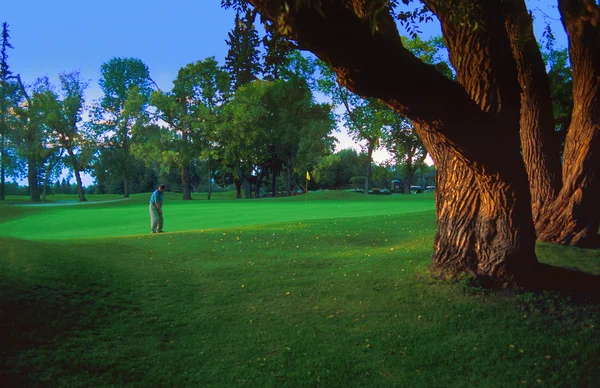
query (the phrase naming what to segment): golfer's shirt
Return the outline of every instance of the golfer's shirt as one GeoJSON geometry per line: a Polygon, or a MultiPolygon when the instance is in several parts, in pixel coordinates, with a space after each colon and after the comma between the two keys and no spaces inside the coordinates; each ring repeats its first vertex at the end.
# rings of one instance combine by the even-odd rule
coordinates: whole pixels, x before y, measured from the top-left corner
{"type": "Polygon", "coordinates": [[[150,198],[150,204],[156,205],[157,204],[162,205],[163,201],[163,193],[161,193],[158,189],[154,191],[150,198]]]}

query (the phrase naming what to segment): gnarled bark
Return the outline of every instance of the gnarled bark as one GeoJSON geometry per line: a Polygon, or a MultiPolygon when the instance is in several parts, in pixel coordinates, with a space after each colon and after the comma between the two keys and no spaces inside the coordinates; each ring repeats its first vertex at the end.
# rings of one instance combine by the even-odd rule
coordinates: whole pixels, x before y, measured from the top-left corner
{"type": "Polygon", "coordinates": [[[561,165],[558,140],[555,131],[550,86],[542,56],[533,32],[532,16],[527,12],[526,6],[523,0],[511,0],[504,3],[506,29],[510,39],[512,51],[517,65],[517,74],[521,89],[521,112],[520,133],[523,157],[529,178],[532,201],[532,212],[534,222],[539,230],[543,221],[545,210],[556,199],[562,184],[561,173],[561,165]]]}
{"type": "Polygon", "coordinates": [[[522,89],[521,100],[521,136],[523,156],[528,172],[532,197],[532,210],[538,238],[543,241],[572,245],[589,245],[594,243],[598,229],[600,213],[597,199],[600,195],[596,173],[600,159],[596,156],[600,150],[598,94],[599,88],[600,18],[597,4],[589,1],[575,1],[561,2],[561,12],[569,37],[574,86],[574,107],[573,118],[566,139],[562,169],[557,139],[555,135],[549,84],[542,57],[534,37],[531,18],[522,0],[504,1],[506,23],[518,69],[518,77],[522,89]]]}
{"type": "Polygon", "coordinates": [[[559,4],[562,20],[569,37],[569,50],[573,74],[573,95],[574,109],[572,113],[572,120],[567,134],[563,159],[563,186],[555,202],[545,210],[542,228],[538,230],[538,238],[543,241],[565,244],[583,246],[595,244],[600,222],[600,177],[598,173],[600,166],[600,10],[596,1],[585,0],[571,1],[560,0],[559,4]]]}

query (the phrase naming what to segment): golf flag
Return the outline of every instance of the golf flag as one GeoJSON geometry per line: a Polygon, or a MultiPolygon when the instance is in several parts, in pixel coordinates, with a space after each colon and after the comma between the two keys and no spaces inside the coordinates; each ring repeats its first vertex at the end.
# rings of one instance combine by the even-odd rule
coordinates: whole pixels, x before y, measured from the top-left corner
{"type": "Polygon", "coordinates": [[[310,176],[308,170],[306,173],[306,197],[305,201],[307,204],[308,196],[308,181],[310,180],[310,176]]]}

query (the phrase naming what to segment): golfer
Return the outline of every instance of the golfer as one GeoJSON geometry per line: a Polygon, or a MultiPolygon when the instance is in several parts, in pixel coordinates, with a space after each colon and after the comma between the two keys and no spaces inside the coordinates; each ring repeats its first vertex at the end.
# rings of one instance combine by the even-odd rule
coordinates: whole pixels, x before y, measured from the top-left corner
{"type": "Polygon", "coordinates": [[[149,208],[151,228],[151,233],[163,233],[163,225],[164,221],[162,209],[164,199],[163,194],[166,188],[165,184],[161,184],[158,189],[154,191],[150,198],[149,208]]]}

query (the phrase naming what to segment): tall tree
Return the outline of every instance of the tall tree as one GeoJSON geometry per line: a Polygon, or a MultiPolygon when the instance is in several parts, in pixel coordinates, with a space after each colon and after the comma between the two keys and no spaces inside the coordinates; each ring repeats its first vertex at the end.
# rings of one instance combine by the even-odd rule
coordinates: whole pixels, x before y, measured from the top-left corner
{"type": "MultiPolygon", "coordinates": [[[[310,86],[314,84],[316,65],[314,59],[306,57],[297,50],[290,50],[288,46],[286,57],[278,59],[277,69],[270,78],[282,80],[286,82],[277,82],[274,91],[273,106],[279,118],[279,125],[283,126],[277,131],[278,137],[274,155],[282,162],[286,169],[287,184],[286,188],[287,196],[291,195],[293,178],[296,167],[300,167],[299,174],[300,180],[304,181],[305,173],[313,168],[317,159],[332,152],[334,139],[330,136],[335,124],[331,104],[316,104],[310,86]]],[[[276,174],[272,174],[272,191],[275,196],[276,174]]],[[[276,55],[272,54],[271,60],[275,61],[276,55]]]]}
{"type": "MultiPolygon", "coordinates": [[[[137,146],[137,154],[146,159],[151,158],[162,159],[166,158],[165,163],[174,163],[181,171],[181,181],[184,201],[191,199],[191,187],[189,173],[191,163],[199,157],[204,156],[208,159],[212,158],[210,148],[217,119],[217,110],[227,97],[229,89],[229,78],[227,73],[220,68],[213,56],[204,60],[191,63],[180,69],[176,78],[173,82],[174,86],[171,92],[156,91],[151,98],[151,102],[157,109],[157,117],[168,124],[170,129],[176,132],[175,136],[159,150],[159,156],[152,152],[147,152],[148,144],[144,143],[137,146]]],[[[207,197],[210,198],[210,189],[207,197]]]]}
{"type": "MultiPolygon", "coordinates": [[[[270,145],[274,135],[274,129],[272,123],[271,108],[269,96],[273,83],[262,80],[256,80],[239,88],[232,99],[223,107],[222,118],[217,129],[217,146],[219,150],[220,159],[230,166],[238,166],[238,182],[247,182],[245,189],[245,198],[252,198],[249,185],[251,172],[265,160],[269,159],[272,153],[270,145]]],[[[239,186],[237,196],[240,197],[239,186]]]]}
{"type": "MultiPolygon", "coordinates": [[[[522,121],[537,112],[521,98],[538,103],[547,92],[535,87],[524,88],[525,69],[538,69],[536,49],[529,50],[530,45],[518,44],[513,28],[525,19],[527,29],[532,21],[512,15],[528,17],[522,0],[503,1],[429,0],[423,1],[440,21],[451,61],[457,73],[457,81],[450,80],[417,58],[405,48],[399,38],[390,3],[386,1],[353,1],[299,2],[290,6],[283,0],[249,0],[263,16],[273,22],[276,29],[304,49],[312,51],[334,69],[340,82],[359,95],[379,98],[396,111],[411,119],[438,168],[436,191],[438,228],[434,248],[433,267],[450,274],[468,272],[503,286],[529,282],[538,267],[534,249],[536,236],[533,222],[530,181],[545,174],[549,189],[556,191],[552,178],[561,170],[551,157],[545,166],[543,155],[559,155],[541,132],[535,132],[524,142],[522,134],[527,131],[522,121]],[[541,157],[530,157],[526,149],[532,145],[543,150],[541,157]],[[536,175],[531,166],[539,167],[542,171],[536,175]],[[519,57],[519,53],[532,55],[519,57]]],[[[597,46],[599,37],[598,6],[595,2],[559,0],[559,5],[570,43],[575,109],[566,141],[564,171],[571,170],[554,202],[558,205],[552,226],[561,225],[572,235],[588,236],[574,231],[579,227],[597,233],[598,204],[588,198],[598,198],[597,156],[599,145],[597,88],[600,83],[597,46]]],[[[536,182],[531,182],[534,201],[548,197],[536,194],[536,182]]]]}
{"type": "Polygon", "coordinates": [[[228,35],[226,43],[229,47],[227,55],[225,59],[225,68],[228,72],[230,76],[233,90],[237,90],[240,87],[256,79],[261,70],[259,49],[260,41],[257,30],[254,25],[257,12],[249,9],[242,13],[237,11],[235,19],[235,25],[232,31],[228,35]]]}
{"type": "MultiPolygon", "coordinates": [[[[40,201],[40,174],[45,152],[44,147],[47,131],[44,131],[42,112],[38,108],[37,103],[30,95],[19,76],[16,77],[20,88],[21,102],[13,108],[15,116],[19,118],[19,123],[13,136],[19,144],[16,154],[26,161],[27,178],[30,200],[35,202],[40,201]]],[[[50,85],[46,77],[44,87],[50,85]]],[[[36,81],[35,89],[39,82],[36,81]]]]}
{"type": "Polygon", "coordinates": [[[5,200],[5,185],[8,157],[8,138],[9,107],[11,103],[10,95],[14,95],[16,89],[13,82],[11,86],[12,73],[8,64],[8,49],[13,48],[10,42],[9,25],[4,21],[2,28],[0,46],[0,200],[5,200]]]}
{"type": "Polygon", "coordinates": [[[85,131],[86,127],[82,125],[82,117],[85,101],[84,94],[89,82],[82,80],[79,71],[72,72],[59,74],[60,84],[60,92],[56,93],[50,88],[38,91],[34,97],[39,103],[43,116],[44,125],[48,126],[51,130],[52,138],[66,154],[67,166],[71,169],[76,180],[76,184],[79,201],[86,201],[81,176],[82,172],[89,168],[89,163],[95,151],[95,140],[85,131]]]}
{"type": "Polygon", "coordinates": [[[367,160],[365,170],[364,193],[368,195],[369,189],[369,181],[372,164],[372,156],[374,151],[380,147],[380,142],[384,132],[384,127],[390,124],[389,118],[393,117],[389,114],[389,108],[376,99],[363,98],[358,95],[353,93],[337,82],[335,74],[329,66],[323,62],[319,61],[319,66],[321,77],[317,82],[318,89],[329,96],[336,105],[341,105],[345,110],[342,116],[349,134],[358,143],[366,141],[367,160]]]}
{"type": "Polygon", "coordinates": [[[122,178],[123,184],[123,193],[125,198],[129,198],[131,179],[133,173],[132,169],[134,162],[131,153],[132,133],[134,126],[143,126],[147,117],[145,110],[152,92],[152,82],[148,68],[141,60],[133,58],[125,58],[115,57],[102,64],[99,83],[104,94],[101,100],[101,116],[96,119],[104,134],[109,137],[109,147],[104,149],[103,152],[110,152],[115,163],[109,167],[114,173],[122,178]]]}
{"type": "Polygon", "coordinates": [[[410,121],[404,117],[392,111],[391,115],[396,117],[390,120],[391,124],[387,127],[383,137],[383,142],[387,150],[391,153],[396,164],[403,166],[404,177],[403,194],[410,194],[410,188],[413,183],[414,176],[417,170],[422,167],[427,156],[427,153],[422,142],[418,136],[414,127],[410,121]]]}
{"type": "MultiPolygon", "coordinates": [[[[258,78],[260,71],[260,54],[258,49],[260,42],[257,31],[254,25],[255,19],[257,14],[255,10],[245,6],[237,6],[236,10],[235,27],[229,34],[229,39],[225,41],[229,47],[228,53],[225,59],[225,68],[228,72],[231,80],[232,90],[236,91],[242,86],[258,78]]],[[[250,174],[248,165],[236,163],[232,166],[235,168],[237,177],[235,181],[236,187],[236,198],[241,198],[241,186],[243,183],[246,198],[250,198],[250,184],[246,177],[250,174]]]]}

